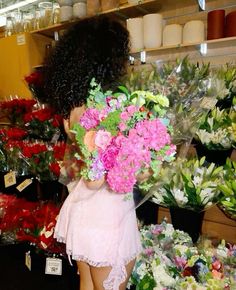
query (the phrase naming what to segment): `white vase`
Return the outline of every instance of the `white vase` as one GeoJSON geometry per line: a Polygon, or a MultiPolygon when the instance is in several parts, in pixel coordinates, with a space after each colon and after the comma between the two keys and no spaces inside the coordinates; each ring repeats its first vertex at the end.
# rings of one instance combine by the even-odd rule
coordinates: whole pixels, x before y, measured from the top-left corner
{"type": "Polygon", "coordinates": [[[87,4],[82,2],[77,2],[79,3],[75,3],[73,6],[73,17],[76,18],[82,18],[86,17],[87,13],[87,4]]]}
{"type": "Polygon", "coordinates": [[[150,48],[156,48],[161,46],[162,42],[162,34],[163,18],[161,14],[155,13],[153,14],[148,14],[143,17],[143,23],[144,43],[144,47],[149,49],[150,48]]]}
{"type": "Polygon", "coordinates": [[[131,18],[127,20],[127,28],[129,32],[130,36],[131,48],[131,52],[134,52],[142,50],[144,48],[143,35],[143,18],[141,17],[137,17],[139,18],[131,18]]]}
{"type": "Polygon", "coordinates": [[[182,43],[182,39],[183,29],[181,25],[177,24],[169,24],[171,25],[166,25],[163,30],[163,46],[179,45],[182,43]]]}
{"type": "Polygon", "coordinates": [[[184,25],[183,32],[183,44],[187,44],[198,43],[203,42],[205,38],[204,23],[203,21],[199,20],[193,20],[188,22],[184,25]]]}
{"type": "Polygon", "coordinates": [[[60,9],[60,21],[63,22],[71,20],[73,15],[73,8],[70,6],[62,6],[60,9]]]}

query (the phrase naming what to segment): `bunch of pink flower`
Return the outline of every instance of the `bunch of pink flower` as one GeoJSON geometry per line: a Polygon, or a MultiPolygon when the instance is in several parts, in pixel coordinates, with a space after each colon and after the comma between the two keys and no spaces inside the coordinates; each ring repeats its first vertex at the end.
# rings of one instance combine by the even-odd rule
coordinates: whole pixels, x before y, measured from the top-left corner
{"type": "Polygon", "coordinates": [[[168,125],[168,120],[159,117],[157,112],[148,110],[144,105],[133,104],[131,96],[123,93],[111,95],[103,94],[103,101],[101,98],[101,90],[99,95],[100,99],[96,100],[93,93],[89,100],[87,109],[80,119],[79,124],[75,124],[73,131],[76,135],[76,140],[82,154],[76,154],[77,158],[84,161],[86,165],[80,174],[85,178],[92,180],[97,180],[105,175],[106,180],[111,189],[118,193],[125,193],[132,192],[134,186],[137,181],[137,175],[150,168],[156,174],[159,167],[165,161],[172,160],[175,153],[175,146],[171,142],[171,138],[168,125]]]}

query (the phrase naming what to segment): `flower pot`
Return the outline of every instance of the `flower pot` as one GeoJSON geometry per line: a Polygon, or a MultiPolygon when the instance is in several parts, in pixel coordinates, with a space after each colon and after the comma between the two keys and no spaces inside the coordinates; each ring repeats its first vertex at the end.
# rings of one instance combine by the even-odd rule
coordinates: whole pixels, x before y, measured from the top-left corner
{"type": "Polygon", "coordinates": [[[197,212],[183,208],[170,208],[170,212],[172,223],[174,227],[174,228],[185,232],[189,234],[189,235],[192,239],[193,243],[197,242],[198,239],[201,232],[201,229],[204,216],[204,211],[200,212],[197,212]]]}
{"type": "Polygon", "coordinates": [[[206,161],[215,163],[215,164],[220,166],[225,164],[227,158],[231,156],[232,150],[232,148],[224,150],[209,150],[207,147],[200,143],[197,143],[195,146],[196,152],[197,150],[197,155],[199,159],[204,156],[206,157],[206,161]]]}

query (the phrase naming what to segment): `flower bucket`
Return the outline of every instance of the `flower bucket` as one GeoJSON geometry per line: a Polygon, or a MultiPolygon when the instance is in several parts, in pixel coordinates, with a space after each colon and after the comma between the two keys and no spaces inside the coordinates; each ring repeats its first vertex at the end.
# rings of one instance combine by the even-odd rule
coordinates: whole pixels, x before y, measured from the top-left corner
{"type": "Polygon", "coordinates": [[[192,239],[193,243],[197,242],[198,239],[201,232],[202,224],[205,211],[199,212],[197,212],[183,208],[180,208],[176,207],[176,208],[172,207],[171,209],[170,207],[170,212],[172,223],[175,229],[177,229],[185,232],[189,234],[189,235],[192,239]]]}
{"type": "Polygon", "coordinates": [[[210,150],[205,146],[200,143],[197,143],[195,146],[197,153],[197,155],[199,159],[204,156],[206,157],[206,161],[208,162],[212,162],[220,166],[225,164],[226,163],[226,159],[231,156],[232,152],[232,148],[224,150],[210,150]]]}

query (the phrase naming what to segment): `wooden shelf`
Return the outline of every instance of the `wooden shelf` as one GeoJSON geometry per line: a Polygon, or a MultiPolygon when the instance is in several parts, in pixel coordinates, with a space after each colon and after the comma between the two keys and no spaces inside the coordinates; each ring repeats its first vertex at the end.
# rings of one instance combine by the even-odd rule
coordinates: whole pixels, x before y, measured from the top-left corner
{"type": "MultiPolygon", "coordinates": [[[[161,9],[163,1],[161,0],[142,0],[144,1],[139,1],[139,4],[125,4],[113,9],[105,11],[98,13],[98,15],[113,15],[123,20],[125,20],[132,17],[136,17],[145,15],[145,14],[158,12],[161,9]]],[[[65,22],[36,30],[35,30],[30,33],[34,34],[36,33],[51,37],[54,37],[54,32],[56,32],[67,29],[73,25],[74,24],[80,21],[82,19],[78,19],[66,22],[65,22]]]]}
{"type": "Polygon", "coordinates": [[[149,54],[155,54],[159,52],[160,51],[166,50],[169,54],[169,51],[178,50],[183,49],[184,50],[187,48],[191,48],[201,47],[199,46],[206,43],[209,48],[218,47],[232,46],[232,45],[236,46],[236,36],[234,37],[230,37],[218,39],[210,40],[206,40],[200,43],[183,44],[170,46],[164,46],[156,48],[148,49],[144,49],[140,51],[138,51],[132,52],[133,57],[134,56],[141,53],[141,52],[145,52],[149,54]]]}
{"type": "Polygon", "coordinates": [[[221,64],[226,63],[236,58],[236,49],[235,51],[236,43],[236,37],[230,37],[224,38],[211,40],[207,40],[201,43],[183,44],[176,46],[171,46],[161,47],[150,49],[146,49],[132,53],[130,54],[134,59],[132,64],[140,65],[140,62],[149,64],[158,61],[162,62],[169,61],[174,61],[178,58],[181,58],[187,55],[191,56],[191,61],[201,61],[202,58],[206,59],[203,61],[209,62],[212,58],[217,59],[222,59],[221,64]]]}

